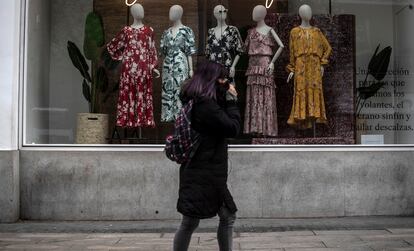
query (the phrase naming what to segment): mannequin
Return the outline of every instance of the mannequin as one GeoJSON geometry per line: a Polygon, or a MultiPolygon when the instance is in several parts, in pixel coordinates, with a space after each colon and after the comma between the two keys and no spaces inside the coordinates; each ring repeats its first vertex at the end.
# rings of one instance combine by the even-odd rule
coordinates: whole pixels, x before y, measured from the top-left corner
{"type": "MultiPolygon", "coordinates": [[[[299,9],[299,15],[302,21],[300,27],[305,28],[311,28],[310,20],[311,20],[313,15],[311,7],[309,5],[303,4],[299,9]]],[[[294,76],[294,72],[291,72],[288,77],[287,82],[288,84],[294,76]]],[[[324,75],[324,68],[322,65],[321,68],[322,78],[324,75]]]]}
{"type": "Polygon", "coordinates": [[[154,31],[151,27],[144,25],[142,21],[144,17],[144,8],[139,4],[134,4],[130,10],[134,20],[133,25],[124,27],[117,35],[117,36],[108,43],[107,49],[112,58],[116,60],[122,61],[122,71],[120,75],[120,83],[117,107],[117,115],[116,126],[124,128],[137,128],[146,127],[155,128],[155,123],[153,113],[153,102],[152,87],[153,73],[155,73],[157,78],[160,77],[160,73],[156,68],[158,63],[157,52],[154,39],[154,31]]]}
{"type": "Polygon", "coordinates": [[[247,82],[246,107],[244,127],[244,133],[251,134],[256,137],[274,137],[278,135],[276,98],[276,86],[274,74],[274,63],[279,57],[284,48],[284,45],[274,30],[265,23],[265,18],[268,13],[264,5],[258,5],[253,10],[252,16],[254,21],[257,22],[257,26],[249,31],[245,44],[247,48],[249,57],[249,66],[246,74],[248,77],[247,82]],[[276,53],[272,51],[277,44],[278,46],[276,53]]]}
{"type": "MultiPolygon", "coordinates": [[[[133,28],[138,29],[144,27],[143,20],[145,16],[145,13],[144,9],[142,5],[137,3],[133,5],[132,5],[130,9],[131,14],[134,19],[134,21],[132,25],[129,25],[133,28]]],[[[159,70],[154,68],[153,71],[156,75],[155,78],[160,78],[161,75],[160,74],[159,70]]]]}
{"type": "Polygon", "coordinates": [[[310,21],[312,18],[312,8],[308,5],[302,5],[299,9],[299,15],[302,20],[301,25],[292,29],[290,33],[290,64],[286,67],[289,74],[287,82],[294,78],[294,94],[291,113],[287,122],[291,126],[301,130],[312,129],[315,137],[316,135],[316,123],[321,124],[327,124],[327,119],[324,99],[323,86],[324,65],[328,65],[330,56],[332,49],[328,41],[325,36],[319,28],[311,26],[310,21]]]}
{"type": "Polygon", "coordinates": [[[253,21],[257,22],[257,25],[256,30],[260,33],[264,35],[269,33],[270,32],[273,37],[279,46],[279,47],[267,69],[270,73],[274,71],[274,63],[279,57],[285,47],[284,46],[284,45],[274,30],[265,23],[265,19],[267,14],[267,10],[265,6],[261,5],[259,5],[254,8],[253,13],[253,21]]]}
{"type": "Polygon", "coordinates": [[[170,9],[169,14],[169,18],[173,25],[163,33],[161,40],[161,50],[164,57],[163,70],[162,77],[163,81],[162,98],[162,103],[161,122],[174,122],[182,106],[179,96],[182,84],[189,78],[193,76],[193,64],[192,55],[196,52],[195,45],[195,36],[193,31],[188,27],[182,24],[183,8],[178,5],[173,5],[170,9]]]}
{"type": "MultiPolygon", "coordinates": [[[[170,9],[169,14],[169,18],[172,23],[172,28],[171,26],[173,37],[175,38],[180,28],[184,27],[184,25],[182,23],[183,10],[182,6],[178,5],[173,5],[170,9]]],[[[191,56],[188,56],[187,58],[188,62],[189,74],[190,77],[193,77],[194,74],[193,69],[193,61],[191,56]]]]}
{"type": "Polygon", "coordinates": [[[229,71],[229,77],[234,78],[235,74],[235,70],[236,66],[240,59],[240,55],[244,52],[242,39],[238,30],[236,27],[227,25],[226,21],[227,15],[228,10],[222,5],[217,5],[214,9],[213,14],[217,21],[217,27],[211,28],[208,32],[208,36],[206,50],[206,55],[209,60],[219,63],[225,66],[229,71]]]}

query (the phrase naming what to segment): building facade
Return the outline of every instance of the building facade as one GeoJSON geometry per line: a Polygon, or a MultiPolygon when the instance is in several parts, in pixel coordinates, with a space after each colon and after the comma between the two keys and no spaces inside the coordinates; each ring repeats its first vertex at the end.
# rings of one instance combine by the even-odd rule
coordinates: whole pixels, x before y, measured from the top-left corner
{"type": "MultiPolygon", "coordinates": [[[[237,40],[242,44],[235,70],[235,77],[244,131],[237,139],[230,139],[229,184],[239,208],[239,218],[331,217],[374,215],[414,215],[414,209],[414,147],[413,92],[414,50],[411,26],[414,20],[412,2],[395,0],[369,1],[334,0],[330,1],[297,1],[231,0],[213,1],[177,0],[175,4],[183,6],[182,24],[192,30],[194,52],[188,54],[193,60],[193,67],[210,55],[211,60],[221,59],[226,48],[231,48],[234,40],[227,44],[218,38],[228,36],[227,25],[220,27],[215,19],[221,19],[238,30],[237,40]],[[289,72],[285,66],[316,56],[313,52],[303,59],[294,44],[294,38],[307,48],[313,30],[327,39],[331,52],[324,46],[328,62],[318,61],[324,68],[324,76],[318,81],[324,97],[317,101],[325,106],[326,122],[302,109],[311,127],[300,128],[301,117],[296,118],[297,124],[287,123],[293,114],[295,102],[308,102],[299,98],[300,82],[295,76],[287,83],[289,72]],[[273,81],[269,89],[275,94],[267,99],[256,92],[262,87],[251,82],[251,76],[262,78],[261,72],[249,75],[254,55],[248,49],[255,39],[271,48],[271,59],[282,43],[284,48],[275,63],[274,73],[264,77],[273,81]],[[270,32],[263,34],[251,16],[260,4],[268,12],[264,21],[277,35],[279,41],[270,32]],[[307,28],[303,11],[298,11],[305,4],[310,5],[313,16],[307,28]],[[254,127],[257,123],[276,128],[277,134],[271,135],[254,127]],[[251,109],[256,105],[274,113],[264,115],[251,109]],[[208,51],[214,44],[213,33],[220,51],[215,55],[208,51]],[[308,35],[294,37],[295,28],[308,35]],[[264,41],[259,36],[269,36],[264,41]]],[[[5,0],[1,9],[3,37],[0,41],[1,128],[0,133],[0,189],[0,222],[12,222],[18,220],[118,220],[173,219],[181,217],[175,210],[178,193],[178,166],[166,158],[163,149],[164,137],[172,131],[174,121],[161,121],[166,86],[169,82],[166,78],[168,50],[160,46],[173,23],[169,18],[171,4],[162,0],[138,1],[145,10],[144,24],[152,27],[161,78],[152,78],[152,98],[155,127],[135,126],[127,128],[118,124],[121,62],[114,61],[106,52],[106,45],[137,18],[124,1],[5,0]],[[90,76],[84,75],[74,59],[83,57],[90,76]],[[81,55],[70,53],[69,41],[76,45],[81,55]],[[91,36],[97,48],[95,52],[90,51],[91,36]]],[[[308,90],[312,79],[303,82],[308,90]]],[[[237,53],[231,50],[233,63],[237,53]]]]}

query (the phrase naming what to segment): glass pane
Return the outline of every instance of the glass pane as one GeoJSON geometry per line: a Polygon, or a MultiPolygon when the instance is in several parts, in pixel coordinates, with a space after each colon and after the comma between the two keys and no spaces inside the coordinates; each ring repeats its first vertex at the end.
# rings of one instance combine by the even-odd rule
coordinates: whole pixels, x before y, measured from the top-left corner
{"type": "Polygon", "coordinates": [[[191,64],[195,71],[198,64],[208,59],[222,64],[230,72],[235,64],[234,83],[239,94],[238,103],[241,113],[243,130],[239,137],[230,140],[232,144],[273,145],[334,144],[346,145],[363,144],[413,144],[412,80],[413,52],[410,25],[413,20],[413,11],[409,1],[383,1],[319,0],[307,1],[309,8],[303,6],[303,1],[229,0],[180,0],[173,3],[183,7],[182,25],[177,34],[169,15],[172,3],[161,0],[139,0],[145,12],[142,26],[138,19],[141,13],[137,8],[133,15],[124,0],[76,0],[72,1],[54,0],[27,0],[27,78],[25,92],[25,144],[163,144],[167,135],[173,132],[175,118],[181,105],[177,98],[181,87],[189,77],[191,64]],[[253,10],[257,5],[263,5],[267,14],[262,24],[260,8],[253,10]],[[160,72],[160,76],[153,70],[153,66],[160,72]],[[377,55],[373,56],[379,44],[377,55]]]}

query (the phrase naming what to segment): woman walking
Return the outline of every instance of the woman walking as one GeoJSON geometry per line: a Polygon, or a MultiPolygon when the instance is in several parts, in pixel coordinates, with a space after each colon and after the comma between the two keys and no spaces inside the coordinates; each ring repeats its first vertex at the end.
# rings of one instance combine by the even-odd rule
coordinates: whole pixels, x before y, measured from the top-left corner
{"type": "Polygon", "coordinates": [[[237,93],[233,85],[229,85],[225,79],[226,71],[221,65],[213,62],[206,62],[199,65],[192,79],[182,89],[181,97],[183,104],[190,100],[194,101],[192,112],[192,128],[202,135],[200,144],[190,162],[181,166],[180,173],[179,200],[178,198],[177,209],[183,216],[182,222],[174,238],[174,251],[187,251],[189,246],[192,234],[198,226],[200,219],[210,218],[218,215],[220,219],[217,234],[218,243],[220,251],[232,251],[232,243],[233,225],[235,221],[237,208],[227,187],[228,165],[227,138],[236,137],[240,131],[240,113],[236,103],[237,99],[237,93]]]}

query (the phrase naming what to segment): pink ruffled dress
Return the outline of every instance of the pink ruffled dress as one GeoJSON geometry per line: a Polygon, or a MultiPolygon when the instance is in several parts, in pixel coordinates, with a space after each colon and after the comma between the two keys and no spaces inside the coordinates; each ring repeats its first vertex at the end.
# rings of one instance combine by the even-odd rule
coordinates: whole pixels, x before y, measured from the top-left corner
{"type": "Polygon", "coordinates": [[[271,32],[266,35],[261,34],[254,28],[249,31],[245,44],[249,57],[249,65],[246,74],[248,77],[247,81],[246,106],[244,126],[244,134],[251,134],[257,137],[272,137],[278,135],[277,113],[276,100],[276,86],[273,72],[267,72],[267,68],[271,62],[273,55],[274,55],[273,50],[276,44],[271,32]]]}

